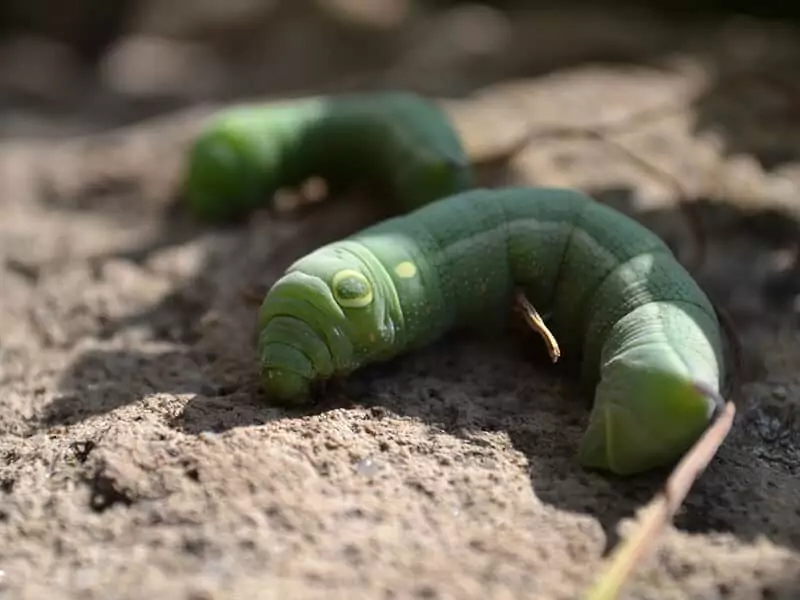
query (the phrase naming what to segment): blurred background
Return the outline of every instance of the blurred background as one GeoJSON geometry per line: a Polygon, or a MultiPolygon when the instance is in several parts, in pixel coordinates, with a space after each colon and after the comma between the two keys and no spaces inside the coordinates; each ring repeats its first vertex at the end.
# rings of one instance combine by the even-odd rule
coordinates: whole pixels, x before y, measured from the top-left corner
{"type": "Polygon", "coordinates": [[[800,17],[800,7],[788,2],[662,0],[646,3],[626,0],[542,2],[463,2],[440,0],[99,0],[3,0],[0,9],[0,135],[57,135],[129,122],[200,101],[216,101],[248,96],[273,96],[343,88],[405,87],[432,94],[457,96],[499,80],[541,74],[584,61],[653,62],[680,50],[715,55],[715,68],[723,68],[731,51],[756,56],[771,30],[760,27],[758,35],[749,33],[752,18],[792,21],[800,17]]]}

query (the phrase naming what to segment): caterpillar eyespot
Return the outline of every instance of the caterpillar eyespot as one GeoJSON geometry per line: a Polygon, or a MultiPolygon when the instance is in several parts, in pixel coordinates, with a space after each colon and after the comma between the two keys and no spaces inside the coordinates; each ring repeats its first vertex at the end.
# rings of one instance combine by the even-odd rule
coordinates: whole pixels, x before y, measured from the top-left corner
{"type": "Polygon", "coordinates": [[[373,298],[372,286],[365,276],[359,272],[351,269],[346,269],[335,274],[332,281],[332,285],[334,297],[340,306],[350,308],[359,308],[367,306],[372,302],[373,298]]]}
{"type": "Polygon", "coordinates": [[[725,374],[721,329],[713,305],[661,239],[638,222],[574,190],[550,188],[472,189],[451,195],[408,213],[376,224],[349,237],[320,248],[295,262],[267,293],[259,312],[261,371],[264,393],[271,403],[304,403],[320,380],[343,377],[368,364],[389,359],[428,344],[453,329],[479,325],[489,315],[507,314],[518,289],[543,313],[563,355],[580,358],[583,383],[594,390],[593,408],[577,454],[581,465],[626,475],[673,463],[698,439],[711,419],[725,374]]]}
{"type": "Polygon", "coordinates": [[[210,119],[190,148],[184,184],[186,203],[199,218],[216,221],[228,221],[242,218],[255,208],[272,206],[275,193],[281,188],[296,188],[312,177],[320,177],[327,182],[329,191],[335,192],[361,181],[377,182],[402,208],[415,208],[472,186],[471,166],[459,138],[444,111],[431,100],[410,92],[376,92],[352,95],[307,97],[277,103],[240,105],[219,112],[210,119]]]}

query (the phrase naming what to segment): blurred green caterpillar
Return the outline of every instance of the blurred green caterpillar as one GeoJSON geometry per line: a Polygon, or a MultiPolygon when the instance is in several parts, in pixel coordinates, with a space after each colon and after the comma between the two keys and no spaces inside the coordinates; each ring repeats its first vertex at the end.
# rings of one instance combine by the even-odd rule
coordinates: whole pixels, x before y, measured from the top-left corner
{"type": "Polygon", "coordinates": [[[282,187],[296,187],[312,176],[323,178],[332,192],[366,179],[379,184],[402,206],[410,209],[473,186],[471,168],[457,135],[445,113],[432,101],[410,92],[375,92],[353,95],[309,97],[269,104],[241,105],[220,112],[209,121],[190,149],[185,188],[187,204],[198,217],[212,221],[234,220],[259,207],[271,205],[274,193],[282,187]]]}
{"type": "Polygon", "coordinates": [[[507,314],[519,289],[536,308],[550,315],[548,325],[566,354],[581,358],[583,383],[596,388],[590,420],[578,450],[581,465],[629,475],[674,462],[699,438],[719,406],[724,370],[720,324],[713,305],[661,239],[634,220],[575,191],[563,189],[508,188],[495,190],[477,189],[454,194],[402,216],[385,220],[345,239],[320,248],[295,262],[267,293],[259,313],[261,377],[269,402],[298,403],[309,401],[320,383],[427,345],[456,327],[481,327],[489,320],[507,314]]]}

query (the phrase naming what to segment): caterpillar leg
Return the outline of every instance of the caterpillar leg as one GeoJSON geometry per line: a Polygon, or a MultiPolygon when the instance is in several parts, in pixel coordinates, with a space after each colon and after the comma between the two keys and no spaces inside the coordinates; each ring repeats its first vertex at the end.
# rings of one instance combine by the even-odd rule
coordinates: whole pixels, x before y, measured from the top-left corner
{"type": "Polygon", "coordinates": [[[561,355],[560,347],[555,337],[546,325],[543,318],[521,290],[517,290],[515,297],[515,306],[522,315],[526,323],[541,336],[547,347],[548,353],[553,363],[557,362],[561,355]]]}

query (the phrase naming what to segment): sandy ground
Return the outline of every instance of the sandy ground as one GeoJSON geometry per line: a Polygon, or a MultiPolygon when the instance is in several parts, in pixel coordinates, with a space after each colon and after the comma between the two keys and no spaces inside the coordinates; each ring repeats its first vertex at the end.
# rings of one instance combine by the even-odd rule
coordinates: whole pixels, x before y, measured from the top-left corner
{"type": "MultiPolygon", "coordinates": [[[[511,336],[489,341],[456,335],[425,351],[359,374],[343,391],[311,410],[286,411],[264,406],[255,378],[254,327],[258,299],[291,259],[374,219],[367,198],[331,198],[306,219],[256,216],[243,226],[221,229],[200,226],[173,205],[183,149],[209,107],[201,107],[105,134],[48,141],[8,139],[0,155],[0,303],[0,598],[40,599],[217,598],[578,598],[638,509],[652,496],[663,472],[624,481],[579,469],[574,454],[588,415],[587,399],[578,397],[563,370],[551,368],[535,339],[511,336]]],[[[800,598],[800,339],[797,327],[797,278],[790,261],[800,209],[800,93],[756,78],[723,88],[719,73],[737,64],[797,73],[800,35],[744,25],[688,35],[666,65],[609,63],[554,70],[547,75],[487,84],[447,103],[475,159],[502,147],[530,126],[619,121],[649,111],[651,115],[612,137],[681,180],[702,214],[710,250],[697,278],[737,322],[746,357],[736,429],[626,591],[628,598],[800,598]]],[[[651,225],[683,254],[692,250],[685,223],[675,206],[676,190],[616,150],[590,140],[539,139],[487,174],[489,184],[505,181],[578,186],[651,225]]],[[[637,30],[626,43],[632,48],[667,34],[637,30]]]]}

